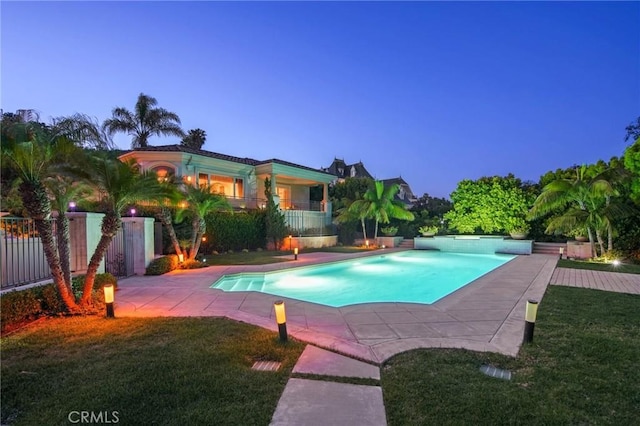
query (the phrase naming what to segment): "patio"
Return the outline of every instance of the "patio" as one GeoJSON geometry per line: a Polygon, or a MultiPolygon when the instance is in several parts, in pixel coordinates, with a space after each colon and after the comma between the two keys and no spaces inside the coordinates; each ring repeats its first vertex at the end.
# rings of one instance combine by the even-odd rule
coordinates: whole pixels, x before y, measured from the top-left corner
{"type": "MultiPolygon", "coordinates": [[[[393,303],[362,304],[336,308],[285,298],[288,333],[299,340],[377,364],[396,354],[410,349],[428,347],[465,348],[470,350],[495,352],[515,356],[522,342],[525,303],[529,299],[540,300],[553,274],[557,256],[536,254],[517,258],[432,305],[393,303]]],[[[162,316],[221,316],[273,330],[277,330],[273,310],[273,302],[280,297],[254,292],[239,292],[227,293],[209,287],[220,277],[226,274],[245,272],[264,272],[311,264],[323,263],[366,255],[375,255],[381,252],[369,252],[365,254],[314,253],[301,256],[295,265],[291,262],[258,266],[214,266],[197,270],[182,270],[159,276],[137,276],[121,280],[116,298],[116,315],[145,317],[162,316]]]]}

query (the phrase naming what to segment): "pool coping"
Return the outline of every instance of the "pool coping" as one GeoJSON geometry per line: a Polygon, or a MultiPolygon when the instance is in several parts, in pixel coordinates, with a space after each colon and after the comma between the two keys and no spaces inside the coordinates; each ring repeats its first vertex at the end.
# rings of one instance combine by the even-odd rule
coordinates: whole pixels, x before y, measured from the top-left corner
{"type": "MultiPolygon", "coordinates": [[[[521,346],[524,326],[524,309],[528,299],[541,300],[555,268],[557,256],[543,254],[521,255],[431,305],[404,303],[369,303],[336,308],[255,292],[227,292],[209,287],[223,275],[244,272],[265,272],[381,254],[380,250],[355,254],[329,253],[313,253],[300,256],[295,265],[290,262],[253,266],[216,266],[195,270],[182,270],[159,276],[136,276],[120,280],[116,300],[116,315],[143,317],[173,316],[224,317],[277,331],[272,303],[277,299],[284,299],[287,312],[287,325],[289,334],[296,339],[379,365],[397,353],[416,348],[463,348],[476,351],[500,353],[514,357],[521,346]]],[[[405,249],[385,249],[390,253],[405,249]]]]}

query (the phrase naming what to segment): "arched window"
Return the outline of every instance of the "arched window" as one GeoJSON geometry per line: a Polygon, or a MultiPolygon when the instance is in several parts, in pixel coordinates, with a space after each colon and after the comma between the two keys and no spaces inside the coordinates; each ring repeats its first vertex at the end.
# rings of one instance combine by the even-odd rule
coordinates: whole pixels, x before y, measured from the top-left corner
{"type": "Polygon", "coordinates": [[[175,171],[176,170],[171,167],[167,166],[158,166],[153,168],[150,170],[154,172],[157,174],[159,182],[160,181],[165,181],[170,178],[170,177],[175,175],[175,171]]]}

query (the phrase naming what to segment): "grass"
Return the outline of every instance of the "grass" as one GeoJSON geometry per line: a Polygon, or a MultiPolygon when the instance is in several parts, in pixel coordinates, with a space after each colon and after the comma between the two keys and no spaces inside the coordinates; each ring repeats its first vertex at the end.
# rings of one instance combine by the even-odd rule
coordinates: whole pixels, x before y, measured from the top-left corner
{"type": "Polygon", "coordinates": [[[121,424],[264,424],[268,424],[293,367],[303,348],[299,342],[279,343],[275,333],[245,324],[217,318],[166,318],[146,319],[118,318],[111,320],[90,317],[49,319],[1,340],[2,358],[1,409],[1,424],[22,425],[69,424],[68,414],[74,411],[106,412],[112,416],[114,411],[121,424]],[[250,370],[255,360],[272,360],[284,362],[279,372],[262,372],[250,370]]]}
{"type": "Polygon", "coordinates": [[[614,265],[610,263],[606,263],[587,261],[583,261],[562,259],[557,262],[557,267],[579,269],[583,269],[610,272],[628,273],[635,274],[640,274],[640,265],[630,264],[626,263],[624,264],[614,265]]]}
{"type": "MultiPolygon", "coordinates": [[[[210,265],[259,265],[292,261],[292,252],[289,250],[282,250],[280,251],[255,251],[245,252],[223,253],[206,257],[206,263],[210,265]]],[[[343,253],[357,253],[370,249],[365,249],[357,247],[345,246],[343,247],[336,247],[314,248],[304,249],[300,250],[300,256],[307,253],[320,252],[343,253]]]]}
{"type": "Polygon", "coordinates": [[[395,356],[384,365],[381,381],[389,425],[455,424],[590,424],[635,425],[640,415],[640,371],[638,364],[640,349],[640,323],[638,319],[640,296],[584,289],[550,286],[540,306],[533,343],[523,347],[517,358],[459,350],[428,349],[411,351],[395,356]],[[510,370],[515,374],[510,382],[486,376],[478,370],[483,363],[510,370]]]}

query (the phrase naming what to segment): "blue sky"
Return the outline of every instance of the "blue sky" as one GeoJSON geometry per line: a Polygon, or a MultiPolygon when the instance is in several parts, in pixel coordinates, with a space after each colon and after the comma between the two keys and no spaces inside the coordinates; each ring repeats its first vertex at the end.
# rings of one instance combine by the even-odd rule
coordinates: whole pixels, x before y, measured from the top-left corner
{"type": "MultiPolygon", "coordinates": [[[[80,112],[104,121],[116,105],[132,109],[140,91],[157,98],[161,106],[179,114],[184,129],[203,128],[209,135],[204,149],[261,160],[277,158],[312,167],[328,167],[336,156],[350,163],[361,161],[376,178],[404,177],[416,193],[448,198],[460,180],[512,173],[524,180],[536,180],[547,171],[622,155],[625,147],[623,128],[640,116],[640,2],[98,2],[1,2],[1,106],[5,112],[31,108],[40,112],[42,120],[80,112]]],[[[153,138],[151,145],[178,143],[176,138],[153,138]]],[[[115,138],[120,148],[128,148],[130,141],[125,135],[115,138]]]]}

